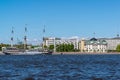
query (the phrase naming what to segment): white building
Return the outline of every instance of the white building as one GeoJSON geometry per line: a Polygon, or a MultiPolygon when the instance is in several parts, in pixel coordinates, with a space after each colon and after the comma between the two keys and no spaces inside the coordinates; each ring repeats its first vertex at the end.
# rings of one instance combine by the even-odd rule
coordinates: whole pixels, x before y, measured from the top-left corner
{"type": "Polygon", "coordinates": [[[44,41],[44,45],[48,46],[49,48],[50,45],[54,45],[65,44],[73,44],[74,45],[74,49],[79,49],[78,43],[79,39],[77,38],[66,39],[56,38],[45,38],[44,41]]]}
{"type": "Polygon", "coordinates": [[[103,52],[106,52],[107,50],[107,42],[104,40],[99,40],[95,38],[91,38],[93,39],[87,40],[86,39],[85,44],[84,51],[87,52],[101,52],[99,53],[103,52]]]}
{"type": "Polygon", "coordinates": [[[105,39],[108,44],[107,50],[116,50],[117,45],[119,45],[120,43],[120,37],[115,37],[117,38],[107,38],[105,39]]]}

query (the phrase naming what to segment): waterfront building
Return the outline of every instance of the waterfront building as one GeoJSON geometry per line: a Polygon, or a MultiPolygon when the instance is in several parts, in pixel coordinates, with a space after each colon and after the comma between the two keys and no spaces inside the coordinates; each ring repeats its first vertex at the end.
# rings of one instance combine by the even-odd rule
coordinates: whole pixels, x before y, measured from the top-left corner
{"type": "Polygon", "coordinates": [[[119,45],[120,43],[120,37],[117,37],[113,38],[105,38],[104,41],[105,39],[108,44],[107,49],[108,50],[116,50],[117,45],[119,45]]]}
{"type": "Polygon", "coordinates": [[[50,45],[54,45],[67,44],[73,44],[74,45],[74,49],[79,49],[78,43],[79,41],[79,39],[77,38],[66,39],[58,38],[52,37],[54,38],[45,38],[43,44],[44,42],[44,46],[45,44],[48,48],[50,45]]]}
{"type": "Polygon", "coordinates": [[[43,46],[44,45],[48,47],[51,45],[56,45],[54,44],[58,41],[62,39],[59,38],[52,37],[48,38],[44,38],[43,42],[43,46]]]}
{"type": "Polygon", "coordinates": [[[85,40],[83,38],[79,43],[79,50],[82,52],[84,52],[85,44],[85,40]]]}
{"type": "Polygon", "coordinates": [[[81,51],[87,52],[91,52],[91,53],[95,52],[104,53],[102,52],[107,52],[107,42],[105,40],[95,39],[97,38],[93,38],[89,40],[84,40],[86,41],[82,40],[81,43],[81,51]],[[83,49],[84,47],[84,51],[83,49]]]}

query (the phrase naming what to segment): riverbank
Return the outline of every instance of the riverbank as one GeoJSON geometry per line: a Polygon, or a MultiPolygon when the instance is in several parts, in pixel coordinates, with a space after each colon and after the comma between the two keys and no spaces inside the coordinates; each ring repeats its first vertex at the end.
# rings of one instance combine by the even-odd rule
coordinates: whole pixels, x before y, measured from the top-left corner
{"type": "MultiPolygon", "coordinates": [[[[112,54],[120,54],[120,52],[111,52],[101,53],[95,52],[97,53],[93,53],[81,52],[55,52],[51,54],[54,55],[81,55],[88,54],[89,55],[90,54],[95,55],[99,54],[97,55],[104,54],[109,54],[107,55],[112,54]]],[[[2,52],[0,52],[0,55],[6,55],[2,52]]],[[[26,55],[24,54],[19,54],[22,55],[26,55]]],[[[29,55],[31,54],[26,54],[29,55]]]]}
{"type": "Polygon", "coordinates": [[[88,54],[120,54],[120,52],[111,52],[99,53],[98,52],[94,53],[82,52],[56,52],[52,54],[55,55],[75,55],[88,54]]]}

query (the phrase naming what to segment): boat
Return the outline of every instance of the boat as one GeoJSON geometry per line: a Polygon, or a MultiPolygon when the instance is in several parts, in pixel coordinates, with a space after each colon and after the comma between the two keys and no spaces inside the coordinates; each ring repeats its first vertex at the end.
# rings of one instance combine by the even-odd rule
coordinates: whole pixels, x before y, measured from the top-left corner
{"type": "Polygon", "coordinates": [[[41,55],[43,52],[36,50],[26,50],[24,53],[24,54],[29,55],[41,55]]]}
{"type": "Polygon", "coordinates": [[[4,47],[2,51],[5,55],[52,55],[52,51],[46,51],[46,52],[35,50],[27,50],[19,49],[15,47],[10,47],[6,48],[4,47]]]}
{"type": "Polygon", "coordinates": [[[9,48],[4,47],[3,49],[2,47],[2,52],[6,55],[19,55],[24,53],[24,50],[20,50],[15,47],[7,47],[9,48]]]}
{"type": "Polygon", "coordinates": [[[27,50],[19,49],[15,47],[10,47],[6,48],[3,48],[2,52],[6,55],[34,55],[39,54],[39,55],[43,53],[44,52],[40,52],[35,50],[30,51],[32,50],[27,50]]]}
{"type": "MultiPolygon", "coordinates": [[[[41,51],[33,49],[31,50],[27,50],[27,37],[25,34],[24,38],[24,49],[20,49],[13,46],[13,42],[14,40],[12,35],[11,40],[11,47],[6,47],[8,48],[4,47],[2,48],[2,52],[6,55],[42,55],[40,54],[48,55],[52,55],[52,51],[43,51],[45,50],[41,51]]],[[[13,26],[12,29],[11,33],[13,36],[14,33],[13,26]]],[[[27,32],[27,28],[25,26],[25,33],[27,32]]]]}
{"type": "Polygon", "coordinates": [[[52,55],[53,53],[53,51],[45,51],[43,52],[42,53],[42,54],[47,55],[52,55]]]}

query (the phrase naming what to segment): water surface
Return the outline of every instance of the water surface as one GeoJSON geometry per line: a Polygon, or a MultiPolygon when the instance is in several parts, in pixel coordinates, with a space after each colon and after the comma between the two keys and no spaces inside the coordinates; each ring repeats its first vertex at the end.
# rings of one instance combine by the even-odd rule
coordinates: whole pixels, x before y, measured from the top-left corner
{"type": "Polygon", "coordinates": [[[27,78],[32,78],[35,80],[120,80],[120,55],[114,54],[110,54],[112,55],[39,55],[29,56],[31,55],[23,56],[8,56],[6,55],[0,56],[0,80],[24,80],[27,78]]]}

